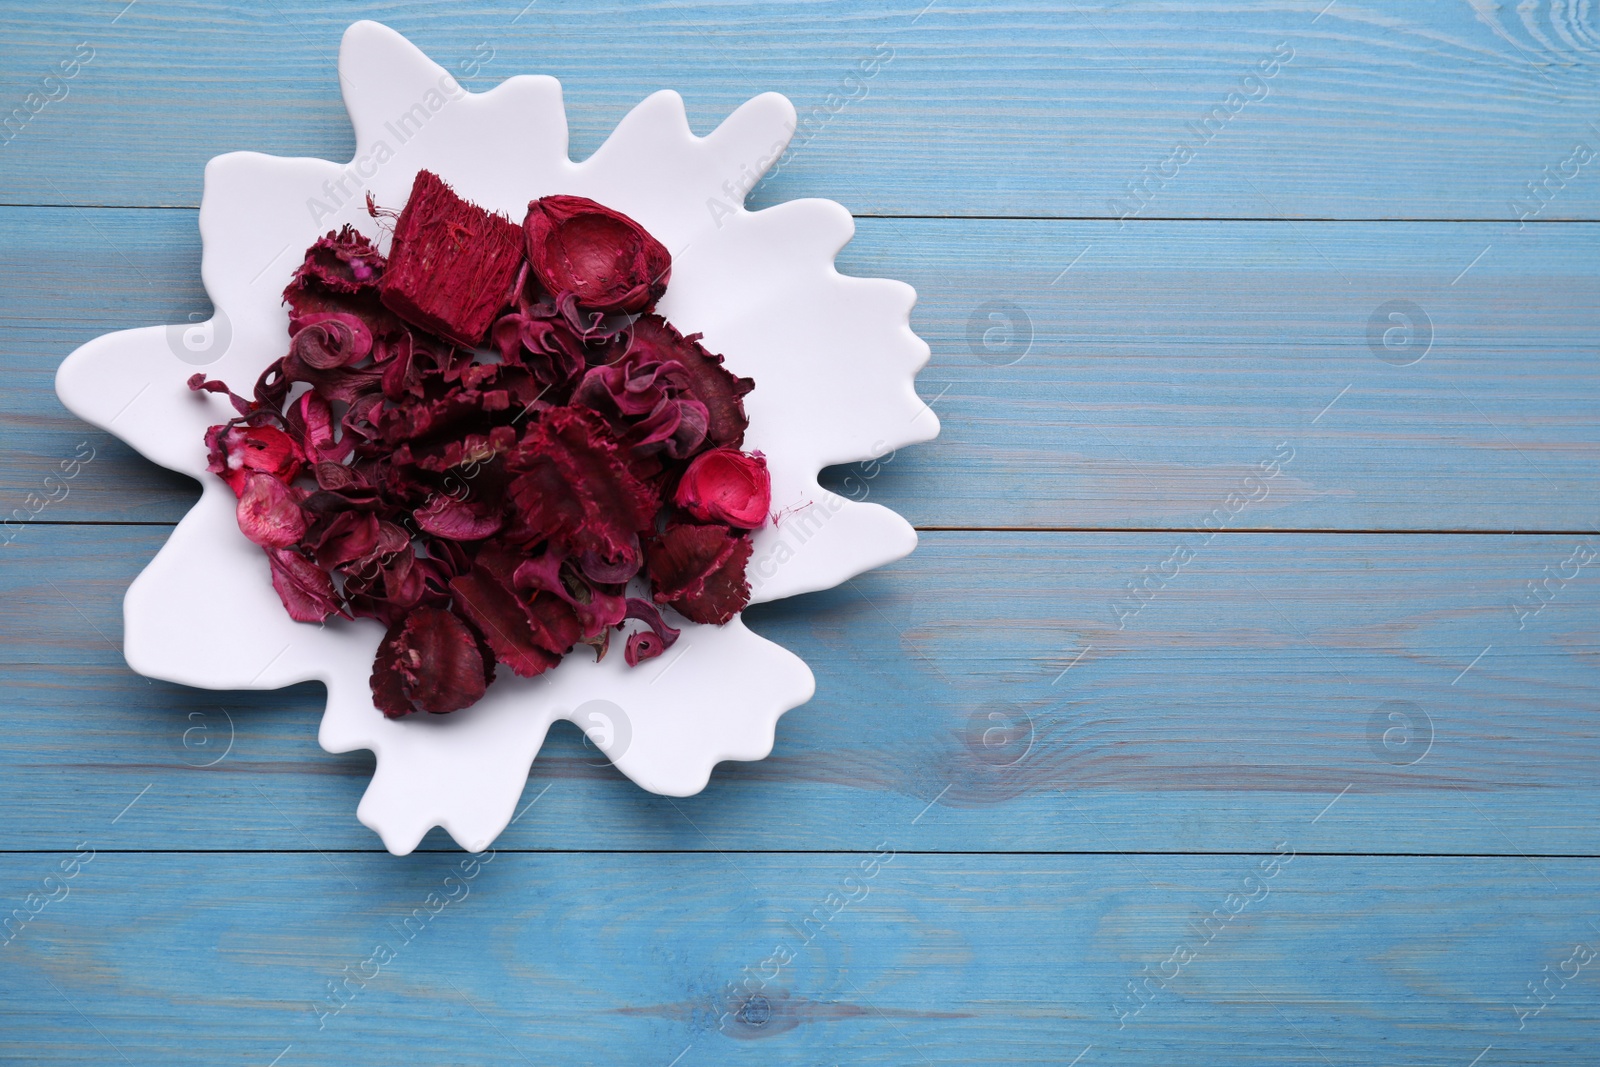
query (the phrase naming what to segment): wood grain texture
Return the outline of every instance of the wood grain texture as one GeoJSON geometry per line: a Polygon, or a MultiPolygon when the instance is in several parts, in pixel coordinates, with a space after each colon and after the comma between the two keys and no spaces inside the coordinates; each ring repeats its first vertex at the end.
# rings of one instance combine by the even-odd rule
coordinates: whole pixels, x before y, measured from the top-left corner
{"type": "MultiPolygon", "coordinates": [[[[846,0],[792,4],[571,2],[507,3],[321,5],[307,0],[232,5],[144,0],[114,19],[124,3],[111,0],[38,14],[15,6],[0,15],[0,67],[8,71],[9,109],[80,42],[95,50],[92,61],[6,145],[0,203],[196,205],[204,161],[229,149],[349,159],[352,135],[337,96],[334,60],[343,27],[359,16],[393,25],[478,91],[516,73],[549,73],[564,82],[575,156],[587,156],[631,106],[657,88],[678,88],[702,131],[760,91],[784,91],[816,129],[760,195],[760,202],[827,194],[861,214],[1118,216],[1128,183],[1162,170],[1146,215],[1191,217],[1518,218],[1511,199],[1568,159],[1577,140],[1595,149],[1596,35],[1591,10],[1576,3],[1417,3],[1410,0],[1279,0],[1270,4],[1039,1],[965,5],[846,0]],[[1283,48],[1293,57],[1265,82],[1245,83],[1283,48]],[[890,58],[864,83],[845,80],[873,55],[890,58]],[[1223,107],[1209,141],[1191,130],[1223,107]],[[1194,147],[1181,167],[1169,162],[1179,143],[1194,147]]],[[[1600,189],[1589,167],[1559,182],[1539,218],[1600,218],[1600,189]]]]}
{"type": "Polygon", "coordinates": [[[0,14],[0,307],[0,522],[68,458],[95,450],[65,496],[0,534],[0,1014],[0,1064],[754,1064],[1573,1065],[1593,1063],[1600,985],[1573,947],[1600,946],[1600,596],[1597,511],[1600,159],[1576,163],[1575,145],[1600,151],[1600,8],[1586,0],[1061,2],[583,2],[317,5],[304,0],[94,0],[0,14]],[[911,281],[922,295],[913,323],[935,351],[918,387],[943,418],[943,436],[880,465],[831,472],[839,491],[891,505],[928,531],[912,558],[834,590],[751,611],[750,623],[816,669],[818,696],[783,719],[771,760],[720,767],[703,795],[676,800],[644,794],[559,724],[492,863],[471,867],[441,834],[397,861],[353,818],[371,758],[316,747],[321,688],[210,694],[135,677],[120,656],[122,593],[196,495],[193,485],[66,416],[51,387],[64,354],[100,332],[203,315],[195,215],[204,161],[232,149],[347,159],[353,147],[333,64],[343,26],[362,16],[389,22],[480,91],[517,72],[560,77],[580,159],[650,91],[678,88],[700,133],[758,91],[784,91],[811,122],[751,206],[825,195],[864,215],[839,269],[911,281]],[[1383,347],[1389,301],[1415,304],[1429,325],[1383,347]],[[314,1004],[351,973],[350,1004],[320,1023],[314,1004]],[[78,47],[94,57],[55,88],[41,80],[78,47]],[[779,946],[792,957],[765,985],[731,986],[766,967],[779,946]],[[17,129],[14,109],[40,90],[55,96],[17,129]],[[56,881],[74,847],[95,852],[70,881],[56,881]],[[365,981],[380,942],[396,955],[365,981]]]}
{"type": "MultiPolygon", "coordinates": [[[[1234,850],[1254,847],[1277,826],[1333,806],[1320,824],[1329,851],[1517,854],[1599,852],[1600,707],[1600,561],[1567,563],[1580,543],[1600,552],[1600,537],[1221,534],[1205,544],[1195,535],[934,533],[909,560],[831,591],[751,611],[750,624],[816,668],[818,696],[782,719],[771,759],[720,767],[707,793],[679,801],[638,791],[564,725],[535,764],[526,798],[551,790],[500,842],[514,848],[810,849],[871,847],[884,824],[907,824],[906,847],[930,850],[1234,850]],[[1567,571],[1535,613],[1526,585],[1567,571]],[[1175,571],[1136,601],[1125,585],[1175,571]],[[1187,564],[1169,563],[1181,544],[1193,552],[1187,564]]],[[[0,580],[0,668],[10,711],[0,805],[31,812],[6,830],[9,847],[66,848],[149,787],[119,826],[123,847],[376,848],[376,839],[351,816],[370,771],[369,755],[329,756],[314,743],[323,690],[314,684],[279,693],[210,693],[137,678],[120,661],[120,599],[129,581],[165,538],[164,529],[39,527],[18,540],[0,580]]],[[[219,606],[218,625],[242,625],[219,606]]],[[[436,830],[428,847],[451,847],[436,830]]]]}
{"type": "MultiPolygon", "coordinates": [[[[1286,440],[1295,452],[1266,497],[1228,518],[1232,529],[1585,530],[1600,521],[1600,370],[1593,327],[1600,313],[1600,225],[1141,222],[1137,223],[865,219],[838,262],[846,273],[904,278],[920,290],[913,323],[935,351],[918,387],[944,420],[941,437],[871,471],[838,472],[839,491],[885,503],[924,527],[1183,528],[1200,525],[1286,440]],[[1376,350],[1413,365],[1386,363],[1369,344],[1369,319],[1391,300],[1410,300],[1427,316],[1408,348],[1376,350]]],[[[0,265],[15,282],[0,294],[0,370],[13,387],[0,394],[0,516],[14,512],[86,440],[97,458],[39,518],[56,521],[176,521],[197,494],[189,479],[157,469],[65,413],[51,391],[55,367],[73,347],[105,331],[206,316],[194,212],[0,208],[0,224],[10,235],[0,265]]]]}
{"type": "MultiPolygon", "coordinates": [[[[1495,1065],[1590,1065],[1600,1002],[1595,961],[1580,969],[1573,948],[1597,944],[1592,908],[1600,877],[1595,860],[1329,858],[1298,854],[1264,877],[1275,843],[1263,842],[1260,855],[1199,858],[926,856],[903,854],[886,826],[881,855],[498,855],[463,872],[460,855],[128,855],[99,851],[105,830],[89,835],[96,853],[0,954],[0,1063],[161,1065],[390,1063],[471,1065],[546,1064],[985,1064],[1267,1065],[1402,1064],[1463,1067],[1492,1044],[1495,1065]],[[1193,957],[1133,1015],[1128,984],[1162,972],[1179,944],[1193,957]],[[1579,969],[1519,1031],[1515,1007],[1534,1003],[1526,984],[1579,969]],[[314,1009],[349,974],[343,1010],[314,1009]]],[[[59,853],[0,856],[0,902],[22,902],[62,860],[59,853]]],[[[1284,826],[1277,845],[1285,857],[1318,828],[1284,826]]]]}

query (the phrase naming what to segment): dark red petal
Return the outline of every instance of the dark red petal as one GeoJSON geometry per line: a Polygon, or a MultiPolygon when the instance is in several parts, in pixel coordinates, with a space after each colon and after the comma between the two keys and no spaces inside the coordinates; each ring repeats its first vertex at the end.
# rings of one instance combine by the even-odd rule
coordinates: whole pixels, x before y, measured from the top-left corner
{"type": "Polygon", "coordinates": [[[375,705],[385,716],[392,719],[404,717],[418,710],[407,695],[400,669],[401,641],[407,619],[401,618],[391,624],[376,653],[369,682],[375,705]]]}
{"type": "Polygon", "coordinates": [[[479,503],[460,500],[442,494],[432,498],[427,505],[413,514],[420,529],[437,536],[457,541],[480,540],[498,532],[502,524],[502,516],[498,510],[479,503]]]}
{"type": "Polygon", "coordinates": [[[375,704],[392,718],[414,711],[444,714],[470,706],[483,696],[492,671],[492,660],[487,666],[477,637],[463,620],[447,610],[423,607],[412,611],[401,624],[390,629],[378,651],[371,681],[375,704]]]}
{"type": "Polygon", "coordinates": [[[246,476],[236,509],[237,522],[241,531],[253,542],[266,548],[287,548],[299,542],[307,528],[305,515],[298,502],[298,492],[273,476],[265,473],[251,473],[246,476]]]}
{"type": "Polygon", "coordinates": [[[748,605],[751,593],[745,573],[753,548],[751,541],[746,536],[734,540],[732,549],[705,577],[699,589],[673,602],[673,607],[686,617],[695,622],[720,625],[729,621],[748,605]]]}
{"type": "Polygon", "coordinates": [[[347,224],[338,232],[331,231],[308,248],[302,265],[296,270],[291,288],[319,288],[338,293],[356,293],[372,287],[381,275],[385,261],[366,237],[347,224]]]}
{"type": "MultiPolygon", "coordinates": [[[[608,628],[620,624],[625,617],[626,605],[623,597],[589,581],[568,564],[564,567],[565,557],[556,549],[547,549],[538,556],[515,565],[513,587],[519,591],[549,594],[551,598],[565,603],[575,615],[581,638],[588,639],[597,637],[608,628]]],[[[532,601],[536,606],[544,602],[544,596],[538,596],[532,601]]]]}
{"type": "Polygon", "coordinates": [[[480,566],[450,581],[450,589],[456,595],[455,607],[477,626],[497,658],[519,676],[534,677],[557,665],[571,642],[560,648],[546,648],[541,640],[547,637],[542,628],[536,632],[534,622],[515,595],[497,578],[480,566]]]}
{"type": "Polygon", "coordinates": [[[519,475],[510,485],[511,500],[521,515],[524,536],[531,540],[551,539],[572,553],[592,552],[608,562],[633,556],[637,537],[651,526],[660,503],[654,490],[632,473],[598,418],[580,407],[550,409],[525,436],[510,460],[511,470],[519,475]]]}
{"type": "Polygon", "coordinates": [[[367,512],[345,511],[332,520],[318,538],[315,547],[315,559],[320,566],[331,568],[373,556],[378,552],[379,532],[379,521],[375,515],[367,512]]]}
{"type": "Polygon", "coordinates": [[[532,202],[524,222],[529,263],[542,285],[558,297],[569,293],[585,308],[608,313],[641,311],[654,304],[665,291],[670,277],[671,258],[667,250],[633,219],[585,198],[573,196],[551,196],[532,202]]]}
{"type": "Polygon", "coordinates": [[[267,553],[271,565],[272,583],[290,616],[300,622],[321,622],[334,614],[345,615],[330,577],[324,570],[292,550],[268,548],[267,553]]]}
{"type": "Polygon", "coordinates": [[[356,315],[345,312],[329,312],[296,319],[291,325],[291,354],[315,370],[329,370],[354,364],[369,355],[373,347],[373,336],[366,324],[356,315]]]}
{"type": "MultiPolygon", "coordinates": [[[[542,646],[563,655],[572,649],[575,644],[587,637],[582,617],[574,606],[558,596],[543,592],[536,593],[528,606],[537,639],[542,646]]],[[[593,632],[602,632],[607,624],[598,623],[593,632]]]]}
{"type": "Polygon", "coordinates": [[[706,575],[717,566],[731,550],[736,537],[723,526],[678,523],[669,525],[660,537],[651,541],[647,548],[647,568],[657,603],[666,603],[698,590],[706,575]]]}
{"type": "Polygon", "coordinates": [[[746,606],[751,593],[744,573],[752,548],[749,539],[720,526],[672,524],[647,549],[647,564],[657,603],[669,603],[694,622],[722,624],[746,606]]]}

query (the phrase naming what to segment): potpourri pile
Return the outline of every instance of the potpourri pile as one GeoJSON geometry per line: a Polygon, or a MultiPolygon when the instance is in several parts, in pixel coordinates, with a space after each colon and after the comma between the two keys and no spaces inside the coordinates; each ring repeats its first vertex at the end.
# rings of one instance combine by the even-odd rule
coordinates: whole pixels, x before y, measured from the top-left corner
{"type": "Polygon", "coordinates": [[[197,373],[189,388],[227,394],[239,415],[206,433],[211,469],[234,490],[240,531],[265,550],[281,602],[296,621],[370,617],[388,627],[370,676],[375,705],[388,717],[457,711],[481,699],[500,665],[525,678],[550,670],[580,643],[605,656],[613,631],[636,619],[622,655],[630,666],[663,653],[679,635],[660,613],[665,604],[693,623],[724,624],[747,605],[751,532],[767,522],[771,493],[765,458],[741,450],[747,422],[742,399],[755,385],[652,311],[671,277],[669,252],[631,218],[579,196],[551,196],[532,202],[521,225],[460,199],[436,174],[421,171],[401,212],[368,211],[394,220],[387,257],[350,225],[313,243],[283,296],[290,310],[288,353],[265,369],[248,399],[197,373]]]}

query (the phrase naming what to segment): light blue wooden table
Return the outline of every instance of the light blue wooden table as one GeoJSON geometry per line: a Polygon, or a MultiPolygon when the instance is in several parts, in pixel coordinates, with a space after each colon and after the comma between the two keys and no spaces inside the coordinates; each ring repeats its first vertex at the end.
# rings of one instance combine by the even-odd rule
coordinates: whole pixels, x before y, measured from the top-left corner
{"type": "Polygon", "coordinates": [[[946,3],[357,3],[76,0],[0,8],[0,369],[0,512],[29,514],[63,459],[85,459],[66,496],[5,528],[0,584],[0,916],[0,1062],[11,1064],[592,1064],[1571,1065],[1600,1063],[1600,356],[1600,6],[1585,0],[946,3]],[[517,72],[562,79],[579,157],[650,91],[678,88],[702,132],[758,91],[784,91],[812,121],[800,147],[752,203],[831,196],[860,218],[841,270],[906,279],[922,294],[913,322],[935,353],[918,387],[943,418],[943,436],[878,468],[834,471],[840,491],[895,506],[925,531],[913,557],[833,591],[751,611],[750,623],[813,664],[818,696],[783,719],[772,759],[720,768],[704,795],[672,801],[633,788],[562,725],[532,771],[525,815],[476,863],[436,833],[410,858],[391,858],[352,816],[371,762],[316,747],[320,688],[216,695],[140,679],[120,657],[120,597],[197,492],[66,414],[51,390],[60,359],[95,334],[205,313],[195,218],[205,160],[236,148],[347,159],[353,145],[332,65],[343,26],[365,16],[393,25],[479,90],[517,72]]]}

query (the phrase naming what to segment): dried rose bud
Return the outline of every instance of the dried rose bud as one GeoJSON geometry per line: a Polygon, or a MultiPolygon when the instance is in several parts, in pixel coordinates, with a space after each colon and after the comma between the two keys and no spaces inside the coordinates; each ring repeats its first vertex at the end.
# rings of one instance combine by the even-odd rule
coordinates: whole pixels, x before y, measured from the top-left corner
{"type": "Polygon", "coordinates": [[[529,262],[540,283],[557,299],[570,293],[582,307],[599,312],[640,312],[652,306],[664,293],[670,277],[671,258],[667,250],[633,219],[581,196],[548,196],[531,203],[524,224],[529,262]]]}
{"type": "Polygon", "coordinates": [[[680,481],[674,499],[675,504],[703,521],[721,523],[744,529],[757,529],[766,522],[771,500],[770,479],[763,454],[720,448],[702,453],[691,462],[680,481]]]}

